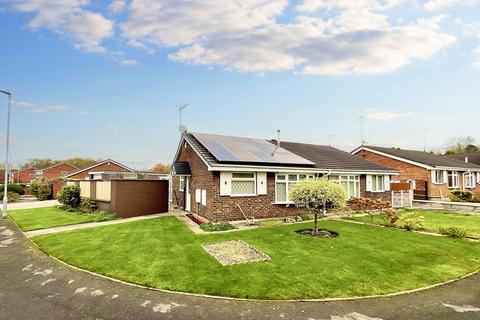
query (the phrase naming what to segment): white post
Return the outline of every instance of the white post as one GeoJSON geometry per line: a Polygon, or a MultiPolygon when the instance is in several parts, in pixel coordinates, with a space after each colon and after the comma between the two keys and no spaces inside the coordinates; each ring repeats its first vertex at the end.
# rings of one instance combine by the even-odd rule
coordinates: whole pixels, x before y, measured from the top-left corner
{"type": "Polygon", "coordinates": [[[0,92],[5,94],[8,95],[8,105],[7,118],[6,141],[5,140],[6,148],[6,157],[5,168],[4,187],[4,191],[2,211],[2,219],[4,219],[8,217],[7,208],[8,210],[8,204],[7,206],[8,200],[8,181],[9,153],[9,146],[10,124],[10,120],[11,98],[11,93],[6,91],[0,90],[0,92]]]}

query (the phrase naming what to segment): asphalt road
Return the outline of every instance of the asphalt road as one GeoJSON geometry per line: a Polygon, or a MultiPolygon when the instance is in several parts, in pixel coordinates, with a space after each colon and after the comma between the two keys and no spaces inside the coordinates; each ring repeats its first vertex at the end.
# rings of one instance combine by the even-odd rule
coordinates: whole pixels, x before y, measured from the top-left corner
{"type": "Polygon", "coordinates": [[[352,301],[322,302],[262,302],[225,300],[166,293],[136,287],[116,282],[77,270],[56,261],[44,254],[28,241],[10,220],[1,220],[0,225],[0,319],[134,319],[282,319],[327,320],[432,319],[480,319],[480,274],[444,286],[421,292],[388,298],[368,299],[352,301]]]}

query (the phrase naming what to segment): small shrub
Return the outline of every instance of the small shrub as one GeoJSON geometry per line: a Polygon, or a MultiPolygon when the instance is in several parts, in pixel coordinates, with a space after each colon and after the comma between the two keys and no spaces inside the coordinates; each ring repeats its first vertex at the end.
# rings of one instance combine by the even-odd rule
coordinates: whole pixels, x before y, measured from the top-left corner
{"type": "MultiPolygon", "coordinates": [[[[7,191],[10,192],[14,192],[20,195],[24,195],[25,193],[24,187],[23,187],[19,184],[8,184],[7,187],[7,191]]],[[[3,191],[4,189],[4,184],[0,185],[0,190],[3,191]]]]}
{"type": "Polygon", "coordinates": [[[473,199],[473,194],[471,191],[465,190],[454,190],[456,191],[451,191],[449,195],[450,200],[456,202],[471,202],[473,199]]]}
{"type": "Polygon", "coordinates": [[[95,222],[100,222],[109,221],[117,219],[117,218],[116,214],[110,212],[102,211],[98,211],[86,214],[89,217],[95,222]]]}
{"type": "Polygon", "coordinates": [[[95,200],[94,200],[90,198],[82,198],[80,202],[80,204],[78,208],[81,212],[85,213],[89,213],[94,212],[97,210],[97,206],[95,200]]]}
{"type": "Polygon", "coordinates": [[[459,238],[463,239],[467,237],[468,235],[468,231],[465,229],[457,227],[447,227],[445,228],[439,228],[439,233],[453,238],[459,238]]]}
{"type": "Polygon", "coordinates": [[[347,206],[350,210],[358,212],[373,212],[392,208],[390,202],[379,199],[375,199],[360,197],[351,197],[347,202],[347,206]]]}
{"type": "Polygon", "coordinates": [[[234,226],[229,223],[216,223],[206,222],[208,223],[201,224],[200,227],[203,231],[210,232],[221,231],[225,231],[229,230],[236,229],[234,226]]]}
{"type": "Polygon", "coordinates": [[[76,185],[64,185],[57,195],[57,200],[62,204],[70,207],[75,208],[79,206],[81,200],[80,195],[80,187],[76,185]]]}
{"type": "Polygon", "coordinates": [[[424,218],[423,216],[419,216],[412,212],[409,213],[406,213],[400,216],[396,222],[395,225],[400,228],[408,231],[417,230],[423,230],[424,218]]]}
{"type": "MultiPolygon", "coordinates": [[[[18,193],[9,191],[7,193],[8,200],[9,204],[11,202],[16,202],[20,199],[20,195],[18,193]]],[[[3,190],[1,193],[0,191],[0,202],[2,201],[4,194],[3,190]]]]}
{"type": "Polygon", "coordinates": [[[38,178],[32,181],[30,185],[30,190],[32,195],[34,195],[37,199],[41,201],[50,199],[52,194],[52,183],[47,180],[43,177],[42,178],[38,178]]]}

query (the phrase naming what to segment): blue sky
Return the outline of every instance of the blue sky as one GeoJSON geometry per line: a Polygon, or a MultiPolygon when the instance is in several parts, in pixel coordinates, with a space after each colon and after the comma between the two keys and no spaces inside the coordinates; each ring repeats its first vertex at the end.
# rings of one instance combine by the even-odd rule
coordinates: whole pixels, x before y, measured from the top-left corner
{"type": "MultiPolygon", "coordinates": [[[[426,139],[427,149],[441,149],[451,137],[472,135],[480,143],[479,123],[480,117],[480,1],[436,0],[307,0],[303,1],[271,0],[226,1],[221,7],[216,0],[181,1],[102,1],[8,0],[0,5],[0,89],[13,91],[14,97],[12,128],[12,159],[16,164],[33,157],[62,158],[76,156],[111,158],[139,168],[147,168],[154,163],[171,161],[179,140],[177,104],[189,104],[184,115],[184,124],[192,131],[266,138],[274,138],[277,127],[282,130],[282,140],[327,144],[331,135],[332,145],[349,151],[359,144],[362,117],[366,143],[422,149],[426,139]]],[[[1,112],[1,133],[5,130],[5,113],[1,112]]]]}

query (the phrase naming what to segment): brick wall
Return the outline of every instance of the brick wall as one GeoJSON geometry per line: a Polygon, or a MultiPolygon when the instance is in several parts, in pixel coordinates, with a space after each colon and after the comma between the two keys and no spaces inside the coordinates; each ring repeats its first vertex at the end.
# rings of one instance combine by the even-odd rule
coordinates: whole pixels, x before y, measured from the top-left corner
{"type": "Polygon", "coordinates": [[[34,175],[37,169],[33,168],[27,168],[29,169],[22,170],[19,172],[15,172],[13,175],[13,179],[15,183],[30,183],[35,177],[29,175],[34,175]]]}
{"type": "MultiPolygon", "coordinates": [[[[400,171],[400,175],[393,178],[395,180],[405,181],[408,180],[422,180],[428,182],[429,198],[438,199],[442,197],[447,198],[451,190],[454,190],[448,188],[448,184],[433,184],[431,181],[431,171],[421,167],[384,156],[368,151],[362,150],[355,155],[359,157],[400,171]]],[[[480,185],[477,184],[475,189],[467,189],[471,191],[476,195],[480,197],[480,185]]],[[[462,173],[464,172],[459,171],[459,189],[462,189],[463,183],[463,178],[462,173]]]]}
{"type": "Polygon", "coordinates": [[[69,179],[82,180],[86,179],[89,176],[88,172],[100,171],[98,172],[103,171],[124,172],[130,172],[130,170],[128,170],[123,167],[111,162],[107,162],[107,163],[100,164],[93,167],[88,170],[83,171],[73,175],[69,177],[69,179]]]}

